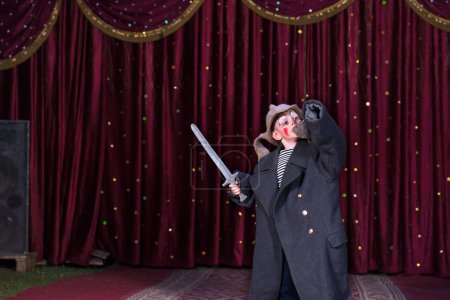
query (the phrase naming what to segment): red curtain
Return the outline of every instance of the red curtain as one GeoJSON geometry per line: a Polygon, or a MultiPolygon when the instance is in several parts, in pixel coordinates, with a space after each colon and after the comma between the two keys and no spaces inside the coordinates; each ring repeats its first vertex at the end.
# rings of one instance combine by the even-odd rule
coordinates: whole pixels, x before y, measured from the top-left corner
{"type": "Polygon", "coordinates": [[[30,60],[12,69],[0,72],[0,117],[4,119],[31,119],[30,222],[31,249],[53,264],[67,262],[86,264],[93,246],[109,250],[118,262],[148,266],[251,265],[255,220],[253,210],[244,210],[227,201],[218,172],[197,144],[189,128],[191,123],[197,124],[231,169],[250,171],[257,161],[250,143],[264,128],[264,116],[270,103],[300,103],[310,97],[322,100],[336,119],[346,135],[349,149],[347,163],[341,179],[342,211],[349,235],[350,272],[365,272],[376,269],[383,272],[430,273],[449,277],[450,228],[449,219],[450,175],[449,34],[431,26],[416,16],[406,3],[394,1],[357,1],[335,17],[314,25],[292,26],[273,23],[255,14],[239,1],[206,1],[193,18],[172,35],[153,43],[132,44],[108,37],[93,27],[73,2],[63,1],[59,20],[48,40],[30,60]]]}
{"type": "Polygon", "coordinates": [[[1,119],[30,119],[30,160],[29,183],[30,187],[29,222],[30,251],[36,251],[40,258],[47,258],[50,265],[70,261],[82,264],[89,263],[89,254],[93,247],[99,209],[98,197],[103,174],[106,125],[103,121],[104,101],[101,101],[102,52],[101,44],[95,43],[102,38],[100,33],[91,29],[78,10],[73,10],[73,5],[64,5],[55,30],[41,49],[26,62],[12,69],[0,72],[1,92],[1,119]]]}

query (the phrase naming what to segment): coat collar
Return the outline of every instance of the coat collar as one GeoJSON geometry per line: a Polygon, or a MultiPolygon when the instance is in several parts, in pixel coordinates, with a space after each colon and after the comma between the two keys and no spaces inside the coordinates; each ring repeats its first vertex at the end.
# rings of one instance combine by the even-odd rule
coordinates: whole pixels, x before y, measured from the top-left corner
{"type": "MultiPolygon", "coordinates": [[[[299,140],[294,148],[293,152],[289,160],[288,165],[292,164],[302,168],[306,168],[308,155],[307,155],[309,147],[309,143],[304,140],[299,140]]],[[[277,149],[268,154],[266,158],[262,160],[259,169],[260,172],[265,171],[272,170],[276,171],[278,163],[278,158],[280,151],[283,147],[278,147],[277,149]]]]}

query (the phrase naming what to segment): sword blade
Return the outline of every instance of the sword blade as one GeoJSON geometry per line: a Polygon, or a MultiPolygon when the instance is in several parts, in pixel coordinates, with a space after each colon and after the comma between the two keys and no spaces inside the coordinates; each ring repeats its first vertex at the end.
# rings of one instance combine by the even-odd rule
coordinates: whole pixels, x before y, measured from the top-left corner
{"type": "Polygon", "coordinates": [[[191,124],[191,129],[205,150],[210,157],[213,161],[221,173],[225,178],[226,182],[227,181],[232,177],[232,174],[208,142],[201,132],[195,124],[191,124]]]}

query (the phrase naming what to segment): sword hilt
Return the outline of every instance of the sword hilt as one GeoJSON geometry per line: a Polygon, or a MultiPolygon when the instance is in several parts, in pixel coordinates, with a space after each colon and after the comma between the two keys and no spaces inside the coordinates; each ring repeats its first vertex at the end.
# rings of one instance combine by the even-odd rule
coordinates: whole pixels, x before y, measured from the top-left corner
{"type": "MultiPolygon", "coordinates": [[[[221,185],[224,186],[228,186],[232,183],[236,182],[237,181],[239,186],[240,180],[238,176],[238,172],[234,172],[230,177],[231,178],[226,179],[226,181],[221,185]]],[[[239,197],[241,202],[245,200],[248,197],[245,194],[241,193],[240,192],[239,197]]]]}

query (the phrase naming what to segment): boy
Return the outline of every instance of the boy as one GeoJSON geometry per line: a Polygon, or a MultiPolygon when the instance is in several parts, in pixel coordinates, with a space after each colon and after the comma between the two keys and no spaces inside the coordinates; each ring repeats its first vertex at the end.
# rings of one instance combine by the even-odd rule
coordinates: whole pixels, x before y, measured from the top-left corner
{"type": "Polygon", "coordinates": [[[347,284],[347,239],[340,212],[338,174],[344,162],[346,154],[345,140],[339,128],[320,101],[308,99],[303,106],[303,112],[295,105],[270,105],[270,109],[266,117],[267,130],[255,139],[254,145],[259,161],[252,175],[239,173],[240,180],[230,185],[230,198],[239,205],[249,207],[256,203],[256,240],[254,252],[252,276],[249,299],[300,299],[304,300],[350,299],[347,284]],[[263,139],[279,147],[271,152],[261,143],[263,139]],[[248,196],[242,203],[237,196],[242,193],[248,196]]]}

